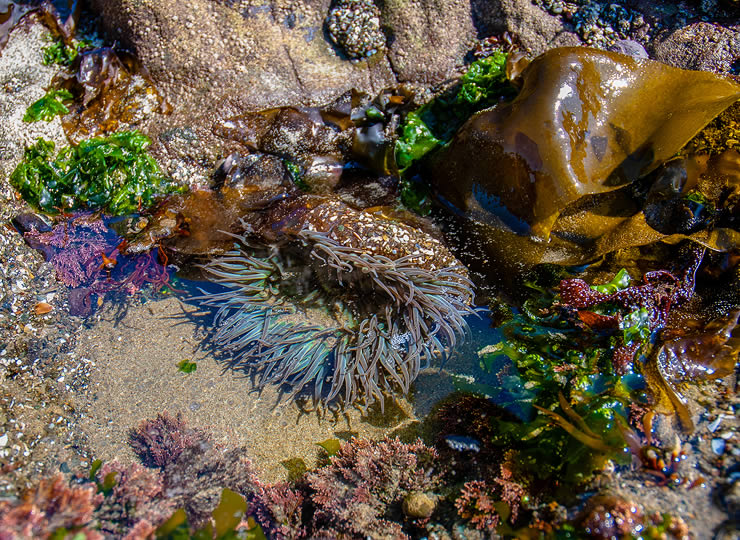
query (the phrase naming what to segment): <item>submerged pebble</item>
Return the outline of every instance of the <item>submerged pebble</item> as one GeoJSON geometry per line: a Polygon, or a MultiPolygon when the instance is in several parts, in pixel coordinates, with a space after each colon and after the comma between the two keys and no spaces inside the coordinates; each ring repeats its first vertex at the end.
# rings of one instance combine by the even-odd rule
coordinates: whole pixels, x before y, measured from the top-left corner
{"type": "Polygon", "coordinates": [[[714,453],[718,455],[722,455],[725,451],[726,443],[725,439],[721,438],[714,438],[711,442],[712,449],[714,453]]]}
{"type": "Polygon", "coordinates": [[[618,40],[607,49],[610,51],[625,54],[637,59],[645,59],[649,58],[648,54],[644,47],[639,43],[630,39],[618,40]]]}

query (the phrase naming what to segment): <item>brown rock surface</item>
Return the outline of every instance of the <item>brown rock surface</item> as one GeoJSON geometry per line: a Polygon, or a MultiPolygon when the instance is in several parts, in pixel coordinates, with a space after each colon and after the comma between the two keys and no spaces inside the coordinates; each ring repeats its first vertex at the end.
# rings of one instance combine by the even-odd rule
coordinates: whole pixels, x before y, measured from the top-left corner
{"type": "Polygon", "coordinates": [[[324,37],[322,24],[329,5],[329,0],[289,2],[280,0],[257,6],[248,2],[152,0],[92,0],[93,9],[100,13],[107,29],[125,45],[133,48],[154,79],[161,84],[176,107],[186,104],[207,107],[227,95],[234,105],[246,109],[256,109],[291,104],[325,102],[353,86],[375,92],[396,81],[388,63],[382,56],[367,62],[352,63],[341,58],[324,37]]]}
{"type": "Polygon", "coordinates": [[[92,8],[100,14],[104,26],[126,46],[133,48],[156,82],[162,85],[176,108],[190,108],[189,113],[216,105],[221,109],[257,109],[281,105],[321,104],[353,87],[372,94],[399,81],[435,84],[454,76],[465,63],[465,56],[474,46],[477,39],[506,31],[518,35],[523,45],[535,56],[550,47],[579,43],[575,35],[564,31],[558,19],[538,9],[527,0],[464,1],[460,0],[388,0],[379,3],[382,27],[388,38],[388,51],[366,61],[350,62],[326,39],[324,25],[330,2],[273,0],[259,4],[246,0],[195,0],[186,3],[173,0],[91,0],[92,8]]]}
{"type": "Polygon", "coordinates": [[[471,13],[480,37],[498,34],[507,31],[518,39],[523,48],[533,57],[538,55],[553,47],[574,46],[580,45],[581,41],[575,33],[566,30],[559,18],[552,16],[534,5],[530,0],[471,0],[471,13]]]}
{"type": "Polygon", "coordinates": [[[711,71],[722,73],[730,71],[733,63],[740,59],[740,24],[724,27],[717,24],[699,22],[679,29],[656,41],[652,45],[651,58],[673,66],[688,69],[711,71]]]}
{"type": "Polygon", "coordinates": [[[463,63],[464,56],[475,46],[477,33],[471,13],[470,2],[458,0],[386,0],[381,9],[382,17],[381,21],[389,37],[389,47],[387,55],[399,80],[434,84],[454,76],[463,63]]]}

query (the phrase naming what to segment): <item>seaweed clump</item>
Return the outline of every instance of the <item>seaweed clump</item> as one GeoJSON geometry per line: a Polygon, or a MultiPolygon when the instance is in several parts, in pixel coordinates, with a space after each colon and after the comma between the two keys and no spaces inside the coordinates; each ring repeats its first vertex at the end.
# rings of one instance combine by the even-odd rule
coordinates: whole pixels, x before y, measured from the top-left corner
{"type": "Polygon", "coordinates": [[[36,486],[25,493],[20,501],[0,501],[0,536],[10,538],[48,538],[52,533],[59,534],[62,539],[72,532],[87,540],[103,539],[102,535],[93,529],[87,528],[93,518],[95,507],[103,499],[92,486],[70,486],[60,473],[50,479],[42,479],[36,486]]]}
{"type": "Polygon", "coordinates": [[[499,50],[492,50],[489,55],[473,62],[462,77],[457,85],[419,108],[406,114],[398,129],[398,137],[394,146],[395,161],[402,174],[400,198],[405,206],[422,215],[428,214],[430,210],[430,200],[422,183],[413,176],[414,165],[432,151],[448,143],[463,123],[475,113],[513,95],[517,92],[506,77],[506,63],[509,55],[499,50]]]}
{"type": "Polygon", "coordinates": [[[428,522],[435,504],[421,516],[411,510],[415,506],[410,502],[422,496],[430,501],[436,497],[434,491],[439,488],[444,469],[439,465],[437,452],[420,441],[409,444],[388,438],[376,442],[353,438],[342,446],[326,465],[308,473],[293,487],[283,484],[263,488],[256,500],[256,515],[264,527],[270,527],[278,538],[362,538],[366,537],[394,539],[410,537],[428,522]]]}
{"type": "Polygon", "coordinates": [[[419,108],[407,114],[399,129],[399,137],[395,145],[395,155],[398,166],[402,170],[407,168],[436,147],[449,141],[460,126],[474,113],[497,103],[504,97],[512,94],[513,89],[506,76],[506,63],[508,54],[495,50],[491,55],[473,62],[454,88],[419,108]]]}
{"type": "Polygon", "coordinates": [[[57,116],[66,114],[70,111],[64,104],[64,102],[73,99],[73,95],[66,90],[49,90],[44,96],[32,104],[27,110],[23,118],[23,122],[34,122],[42,120],[48,122],[57,116]]]}
{"type": "Polygon", "coordinates": [[[70,288],[70,314],[85,316],[92,312],[91,295],[97,295],[100,299],[109,293],[135,294],[149,284],[154,292],[166,292],[171,278],[167,258],[162,250],[145,252],[127,256],[121,253],[119,248],[124,244],[122,238],[110,228],[110,220],[88,213],[74,213],[50,227],[40,221],[29,221],[28,214],[21,215],[16,220],[28,244],[41,252],[54,268],[58,280],[70,288]]]}
{"type": "Polygon", "coordinates": [[[52,43],[42,49],[42,64],[47,65],[56,65],[64,67],[70,67],[82,51],[92,46],[90,41],[83,39],[71,39],[69,43],[65,43],[63,39],[55,39],[49,36],[52,43]]]}
{"type": "MultiPolygon", "coordinates": [[[[587,483],[610,462],[625,465],[632,461],[632,451],[639,453],[639,444],[633,449],[636,436],[629,426],[635,408],[647,408],[649,401],[638,353],[641,348],[647,354],[651,334],[657,330],[661,312],[651,302],[660,302],[660,282],[653,283],[659,288],[643,295],[642,306],[635,292],[650,285],[630,286],[625,272],[620,272],[612,281],[593,289],[586,285],[589,294],[611,298],[619,294],[630,296],[635,303],[609,304],[609,312],[581,314],[570,306],[571,281],[562,280],[560,296],[535,283],[530,283],[534,294],[512,318],[497,329],[499,342],[479,351],[482,369],[491,376],[471,380],[457,376],[456,387],[479,396],[454,396],[442,404],[435,417],[442,427],[441,436],[463,435],[481,440],[481,463],[504,464],[514,481],[525,487],[529,496],[567,498],[573,494],[572,488],[587,483]],[[469,419],[477,408],[484,411],[475,421],[469,419]]],[[[480,474],[485,478],[499,478],[498,465],[480,474]]]]}
{"type": "Polygon", "coordinates": [[[144,460],[155,457],[162,466],[144,467],[136,463],[124,465],[114,461],[104,464],[99,460],[94,461],[88,474],[71,479],[59,474],[49,480],[42,479],[37,486],[28,490],[20,501],[0,501],[0,538],[82,538],[96,540],[109,537],[178,539],[185,538],[245,538],[255,540],[265,539],[261,529],[248,514],[247,499],[258,486],[244,448],[223,449],[215,445],[210,435],[187,427],[179,416],[174,418],[163,412],[154,419],[145,421],[130,433],[134,449],[144,460]],[[174,454],[165,457],[161,452],[170,449],[174,454]]]}
{"type": "Polygon", "coordinates": [[[156,162],[147,152],[150,142],[148,137],[138,132],[121,132],[110,136],[83,141],[79,145],[66,147],[54,155],[55,146],[53,142],[40,139],[25,151],[23,160],[10,175],[10,182],[29,204],[49,214],[54,214],[80,208],[101,209],[112,215],[130,214],[148,208],[168,193],[184,192],[184,188],[173,184],[162,172],[156,162]]]}
{"type": "MultiPolygon", "coordinates": [[[[555,48],[534,59],[515,80],[522,85],[517,97],[475,114],[455,134],[452,140],[434,155],[425,171],[441,203],[447,207],[465,245],[473,240],[495,265],[506,265],[514,274],[540,263],[568,265],[585,264],[620,249],[650,244],[665,239],[674,243],[688,236],[712,249],[728,251],[737,247],[739,238],[730,218],[718,221],[691,214],[674,225],[674,214],[686,214],[686,204],[663,202],[670,207],[660,213],[655,201],[682,199],[701,180],[688,162],[678,162],[673,158],[707,124],[740,98],[740,84],[711,73],[681,70],[648,60],[636,61],[629,56],[586,48],[555,48]],[[687,110],[687,102],[696,104],[687,110]]],[[[732,184],[732,171],[725,174],[711,162],[706,176],[712,175],[713,202],[721,205],[723,183],[732,184]]]]}

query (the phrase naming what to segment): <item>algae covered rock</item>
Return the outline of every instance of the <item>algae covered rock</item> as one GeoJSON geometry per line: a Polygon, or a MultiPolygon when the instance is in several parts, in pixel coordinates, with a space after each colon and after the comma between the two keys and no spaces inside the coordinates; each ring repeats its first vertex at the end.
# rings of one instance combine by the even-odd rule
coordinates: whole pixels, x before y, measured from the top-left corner
{"type": "MultiPolygon", "coordinates": [[[[442,201],[475,228],[495,258],[512,258],[529,263],[548,262],[575,264],[617,248],[649,243],[666,236],[645,223],[641,202],[632,189],[637,181],[644,178],[672,158],[705,125],[740,98],[740,84],[710,73],[679,70],[654,61],[586,48],[553,49],[535,59],[520,75],[521,92],[515,99],[474,115],[460,130],[448,146],[436,155],[428,174],[442,201]]],[[[707,246],[719,247],[705,232],[707,246]]]]}

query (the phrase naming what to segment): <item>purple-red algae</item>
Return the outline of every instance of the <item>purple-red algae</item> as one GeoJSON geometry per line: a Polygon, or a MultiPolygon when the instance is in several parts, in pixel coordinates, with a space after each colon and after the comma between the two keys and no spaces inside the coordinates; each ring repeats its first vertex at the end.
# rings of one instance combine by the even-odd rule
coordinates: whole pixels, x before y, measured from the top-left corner
{"type": "Polygon", "coordinates": [[[0,538],[9,540],[17,538],[48,538],[56,531],[62,529],[73,531],[78,534],[83,534],[86,540],[102,540],[103,536],[93,529],[86,528],[93,520],[95,508],[103,499],[92,486],[71,486],[63,475],[58,474],[50,478],[40,480],[37,486],[26,491],[19,501],[0,501],[0,538]]]}

